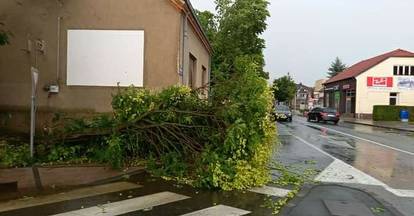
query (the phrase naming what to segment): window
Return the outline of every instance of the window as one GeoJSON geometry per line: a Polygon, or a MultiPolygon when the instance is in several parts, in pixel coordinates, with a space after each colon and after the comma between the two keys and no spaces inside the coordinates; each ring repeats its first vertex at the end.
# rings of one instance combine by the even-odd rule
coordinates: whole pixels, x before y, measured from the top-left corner
{"type": "Polygon", "coordinates": [[[188,86],[191,88],[195,88],[197,84],[196,82],[196,78],[197,64],[197,59],[191,54],[190,53],[189,64],[188,82],[188,86]]]}
{"type": "Polygon", "coordinates": [[[349,97],[355,97],[355,90],[350,90],[346,91],[346,96],[349,97]]]}
{"type": "Polygon", "coordinates": [[[201,79],[202,84],[202,88],[203,88],[201,92],[204,97],[208,95],[208,85],[209,79],[206,67],[204,66],[202,66],[202,72],[201,76],[202,80],[201,79]]]}
{"type": "Polygon", "coordinates": [[[401,65],[395,65],[393,68],[393,74],[396,76],[414,76],[414,66],[412,65],[405,65],[407,66],[401,65]]]}
{"type": "Polygon", "coordinates": [[[403,66],[399,66],[399,75],[403,75],[403,66]]]}
{"type": "Polygon", "coordinates": [[[394,75],[398,75],[398,66],[394,66],[394,70],[393,73],[394,75]]]}
{"type": "Polygon", "coordinates": [[[208,77],[207,70],[205,66],[202,66],[202,86],[205,87],[207,86],[208,82],[208,77]]]}
{"type": "Polygon", "coordinates": [[[390,97],[389,104],[390,105],[394,106],[397,105],[398,99],[398,93],[390,93],[390,97]]]}

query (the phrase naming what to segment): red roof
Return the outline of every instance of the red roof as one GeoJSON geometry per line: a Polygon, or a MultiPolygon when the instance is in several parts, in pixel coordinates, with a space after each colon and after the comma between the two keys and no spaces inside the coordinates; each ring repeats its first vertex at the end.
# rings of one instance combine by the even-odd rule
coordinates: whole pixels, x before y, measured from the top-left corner
{"type": "Polygon", "coordinates": [[[360,62],[346,69],[346,70],[331,78],[327,81],[324,83],[326,84],[347,79],[353,78],[363,73],[369,69],[375,66],[389,58],[394,57],[414,57],[414,53],[405,50],[399,49],[386,53],[360,62]]]}

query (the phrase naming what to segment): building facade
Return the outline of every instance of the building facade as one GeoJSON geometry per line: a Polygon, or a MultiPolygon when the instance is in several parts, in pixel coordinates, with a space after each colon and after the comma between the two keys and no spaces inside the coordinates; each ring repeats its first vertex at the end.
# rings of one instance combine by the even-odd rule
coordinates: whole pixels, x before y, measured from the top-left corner
{"type": "Polygon", "coordinates": [[[323,84],[328,80],[326,79],[320,79],[315,82],[314,89],[314,107],[323,107],[324,105],[324,86],[323,84]]]}
{"type": "Polygon", "coordinates": [[[300,111],[312,109],[314,107],[313,100],[313,88],[306,86],[301,83],[296,85],[296,92],[293,106],[295,110],[300,110],[300,111]]]}
{"type": "Polygon", "coordinates": [[[118,86],[125,87],[130,85],[152,89],[161,89],[169,86],[182,84],[197,88],[208,85],[210,76],[211,46],[199,23],[189,0],[116,0],[44,0],[38,1],[24,0],[20,1],[4,0],[0,2],[1,21],[12,34],[10,45],[0,47],[0,126],[22,129],[27,129],[32,84],[31,69],[33,67],[39,70],[37,96],[38,128],[49,119],[53,112],[77,113],[86,112],[110,112],[112,96],[117,91],[118,86]]]}
{"type": "Polygon", "coordinates": [[[325,82],[325,105],[336,108],[340,113],[345,114],[359,118],[371,118],[374,105],[401,105],[414,106],[414,53],[399,49],[394,51],[362,61],[352,66],[343,72],[325,82]]]}

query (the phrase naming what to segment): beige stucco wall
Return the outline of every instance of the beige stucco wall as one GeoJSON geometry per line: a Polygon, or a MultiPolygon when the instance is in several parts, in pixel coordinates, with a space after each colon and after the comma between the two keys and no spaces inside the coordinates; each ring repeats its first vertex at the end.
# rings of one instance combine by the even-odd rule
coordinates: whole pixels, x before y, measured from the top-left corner
{"type": "Polygon", "coordinates": [[[0,47],[0,106],[7,106],[28,107],[30,100],[30,67],[35,64],[35,57],[34,52],[28,53],[22,50],[27,48],[27,39],[33,40],[40,39],[46,42],[46,53],[37,57],[38,67],[40,71],[38,98],[38,104],[41,109],[86,109],[101,112],[110,111],[111,94],[116,92],[116,88],[98,87],[66,87],[66,57],[67,29],[74,29],[145,30],[144,86],[148,88],[161,88],[179,83],[177,59],[179,58],[181,14],[177,9],[172,6],[169,0],[35,0],[1,0],[0,5],[0,19],[13,34],[9,46],[0,47]],[[60,64],[58,75],[56,67],[57,51],[57,22],[59,16],[62,17],[61,23],[60,64]],[[44,85],[58,82],[60,86],[60,93],[49,97],[47,92],[42,90],[44,85]]]}
{"type": "Polygon", "coordinates": [[[193,87],[197,88],[201,87],[206,84],[202,84],[202,67],[205,67],[207,72],[206,75],[205,79],[208,83],[209,82],[208,71],[210,71],[210,55],[208,51],[203,44],[196,34],[196,33],[191,25],[189,25],[187,32],[187,43],[186,45],[187,49],[185,53],[184,73],[185,79],[185,84],[189,84],[188,74],[189,66],[189,58],[190,54],[194,56],[197,59],[196,64],[196,78],[195,86],[193,87]]]}
{"type": "Polygon", "coordinates": [[[407,105],[414,106],[414,90],[407,90],[399,89],[397,85],[398,79],[399,76],[393,76],[393,67],[396,65],[414,65],[414,58],[398,58],[394,57],[388,59],[376,66],[370,69],[364,73],[356,77],[357,82],[356,101],[356,114],[372,114],[374,105],[389,105],[390,92],[394,92],[399,93],[398,105],[407,105]],[[367,77],[393,77],[393,87],[388,89],[379,89],[369,88],[367,85],[367,77]]]}

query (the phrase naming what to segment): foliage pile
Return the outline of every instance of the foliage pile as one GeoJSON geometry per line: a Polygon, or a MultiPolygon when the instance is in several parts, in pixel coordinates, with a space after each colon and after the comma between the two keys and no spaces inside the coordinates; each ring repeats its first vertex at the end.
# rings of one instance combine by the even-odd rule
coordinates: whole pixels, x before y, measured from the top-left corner
{"type": "Polygon", "coordinates": [[[65,145],[78,142],[93,143],[87,149],[95,149],[95,154],[100,151],[104,162],[109,162],[116,167],[122,166],[124,162],[139,158],[156,162],[148,164],[156,174],[191,178],[197,186],[211,188],[219,188],[227,190],[236,189],[241,189],[264,184],[269,180],[268,164],[272,147],[274,143],[275,127],[270,114],[273,96],[265,80],[257,75],[256,66],[245,59],[240,59],[237,63],[237,69],[242,72],[222,85],[216,85],[215,98],[221,98],[220,103],[211,103],[198,97],[197,93],[186,87],[172,87],[159,92],[152,92],[142,89],[131,88],[119,92],[113,99],[113,107],[114,111],[112,120],[101,117],[88,121],[78,119],[69,124],[64,130],[54,135],[61,140],[66,140],[65,145]],[[240,88],[240,83],[244,83],[246,87],[240,88]]]}

